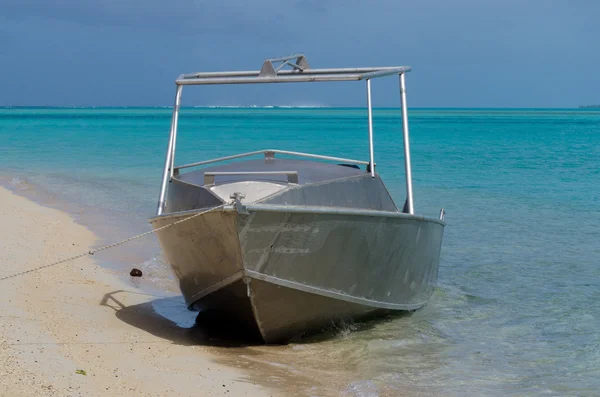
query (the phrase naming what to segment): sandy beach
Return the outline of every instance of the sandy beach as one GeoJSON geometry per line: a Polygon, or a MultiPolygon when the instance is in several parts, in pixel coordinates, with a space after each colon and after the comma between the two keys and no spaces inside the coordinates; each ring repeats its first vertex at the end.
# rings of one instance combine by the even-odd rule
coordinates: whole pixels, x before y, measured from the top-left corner
{"type": "Polygon", "coordinates": [[[271,396],[276,394],[255,383],[240,369],[218,363],[206,346],[196,344],[185,328],[179,328],[157,315],[152,315],[151,303],[161,297],[145,294],[126,283],[115,273],[98,266],[91,256],[17,276],[10,276],[86,251],[99,241],[91,231],[76,223],[66,213],[40,205],[0,187],[0,217],[2,221],[0,232],[0,390],[0,396],[201,396],[271,396]]]}

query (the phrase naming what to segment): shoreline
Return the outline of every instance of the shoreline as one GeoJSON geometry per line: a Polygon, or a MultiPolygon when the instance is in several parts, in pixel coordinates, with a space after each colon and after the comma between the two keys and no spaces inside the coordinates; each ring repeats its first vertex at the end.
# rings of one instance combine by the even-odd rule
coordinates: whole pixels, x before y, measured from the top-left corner
{"type": "Polygon", "coordinates": [[[4,204],[0,210],[4,226],[0,231],[0,280],[3,298],[0,302],[0,396],[103,395],[142,395],[146,396],[173,395],[197,395],[200,390],[209,395],[241,395],[264,396],[276,394],[253,381],[242,369],[219,363],[196,333],[189,331],[195,320],[195,313],[181,310],[180,294],[169,290],[160,296],[143,292],[132,280],[128,284],[116,271],[99,266],[90,256],[14,277],[9,276],[84,252],[98,244],[99,238],[87,228],[75,222],[72,216],[60,210],[43,206],[0,186],[0,201],[4,204]],[[163,315],[176,311],[174,320],[163,315]]]}
{"type": "MultiPolygon", "coordinates": [[[[74,223],[90,231],[97,237],[96,242],[89,248],[98,248],[150,230],[150,225],[146,222],[135,222],[136,226],[132,228],[131,223],[122,221],[119,216],[97,208],[84,205],[76,200],[61,196],[45,187],[37,181],[32,182],[29,175],[14,175],[10,173],[0,172],[0,187],[5,189],[22,198],[44,207],[59,211],[70,217],[74,223]]],[[[118,246],[111,249],[94,254],[95,263],[103,268],[113,271],[121,282],[130,282],[129,271],[134,267],[143,270],[144,278],[136,280],[136,287],[147,293],[161,293],[165,291],[176,293],[180,292],[170,269],[164,262],[159,244],[155,236],[151,234],[140,239],[129,242],[122,247],[118,246]]]]}

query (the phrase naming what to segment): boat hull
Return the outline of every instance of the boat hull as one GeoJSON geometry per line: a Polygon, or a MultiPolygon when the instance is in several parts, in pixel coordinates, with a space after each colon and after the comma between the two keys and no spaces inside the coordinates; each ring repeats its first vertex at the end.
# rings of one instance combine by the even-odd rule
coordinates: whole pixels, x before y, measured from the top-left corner
{"type": "MultiPolygon", "coordinates": [[[[257,331],[267,343],[280,343],[302,333],[318,330],[336,320],[358,318],[373,312],[387,310],[413,310],[424,306],[432,294],[437,278],[444,223],[404,214],[382,212],[379,216],[368,212],[336,211],[319,206],[320,211],[273,209],[249,210],[245,215],[232,209],[213,211],[156,232],[162,248],[180,283],[181,290],[189,307],[199,310],[218,310],[247,325],[249,333],[257,331]]],[[[151,223],[157,228],[192,215],[193,211],[154,218],[151,223]]]]}
{"type": "Polygon", "coordinates": [[[218,315],[210,316],[210,320],[219,319],[229,326],[243,329],[243,338],[249,340],[261,340],[271,344],[286,343],[293,339],[349,320],[358,321],[365,317],[378,313],[384,313],[389,311],[342,300],[330,298],[319,294],[282,286],[275,283],[255,278],[251,276],[246,276],[197,301],[192,307],[196,310],[218,315]]]}

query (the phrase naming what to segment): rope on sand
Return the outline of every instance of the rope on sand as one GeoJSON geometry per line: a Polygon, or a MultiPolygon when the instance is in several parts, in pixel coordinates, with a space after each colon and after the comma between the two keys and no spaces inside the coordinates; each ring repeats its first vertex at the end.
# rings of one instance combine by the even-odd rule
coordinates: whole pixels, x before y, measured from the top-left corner
{"type": "Polygon", "coordinates": [[[54,266],[90,255],[93,255],[97,252],[109,249],[157,232],[159,231],[186,221],[223,207],[225,205],[221,205],[192,215],[188,217],[160,227],[156,229],[136,235],[120,241],[94,249],[90,249],[89,251],[45,265],[3,277],[0,277],[0,281],[16,277],[41,270],[50,267],[54,266]]]}

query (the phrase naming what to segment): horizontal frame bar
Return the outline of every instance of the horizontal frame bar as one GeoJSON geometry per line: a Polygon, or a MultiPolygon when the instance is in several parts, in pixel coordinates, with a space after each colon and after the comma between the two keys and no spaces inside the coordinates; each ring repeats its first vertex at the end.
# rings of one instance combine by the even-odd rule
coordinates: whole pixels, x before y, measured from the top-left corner
{"type": "MultiPolygon", "coordinates": [[[[316,69],[308,69],[302,72],[299,72],[295,70],[282,70],[277,73],[278,77],[301,74],[304,75],[318,75],[361,74],[382,71],[393,71],[392,74],[398,73],[402,73],[411,71],[411,67],[407,66],[395,66],[391,67],[374,67],[352,68],[338,68],[316,69]]],[[[183,74],[179,76],[177,80],[208,78],[233,77],[258,77],[260,71],[224,71],[222,72],[203,72],[183,74]]]]}
{"type": "Polygon", "coordinates": [[[282,154],[293,155],[303,157],[320,159],[334,161],[360,165],[367,165],[370,163],[367,161],[355,160],[328,156],[312,154],[299,152],[279,150],[269,150],[270,152],[282,154]]]}
{"type": "Polygon", "coordinates": [[[271,149],[250,152],[229,156],[197,162],[183,165],[173,168],[177,170],[225,161],[240,158],[254,156],[252,155],[264,154],[266,157],[268,153],[276,153],[295,156],[320,159],[360,165],[368,165],[369,161],[364,161],[349,159],[327,156],[306,153],[271,149]]]}
{"type": "Polygon", "coordinates": [[[379,70],[363,74],[361,79],[366,79],[368,80],[374,78],[385,77],[387,76],[403,74],[405,72],[404,68],[396,68],[398,69],[383,70],[379,70]]]}
{"type": "Polygon", "coordinates": [[[336,75],[305,75],[302,73],[296,73],[296,76],[249,77],[198,78],[194,79],[176,79],[176,85],[215,85],[238,84],[255,84],[278,83],[305,82],[321,82],[344,81],[356,81],[361,80],[362,74],[336,75]]]}
{"type": "Polygon", "coordinates": [[[266,151],[255,151],[234,155],[213,159],[192,163],[174,167],[176,168],[173,169],[178,170],[198,166],[215,163],[239,158],[248,157],[259,154],[264,154],[266,151]]]}

